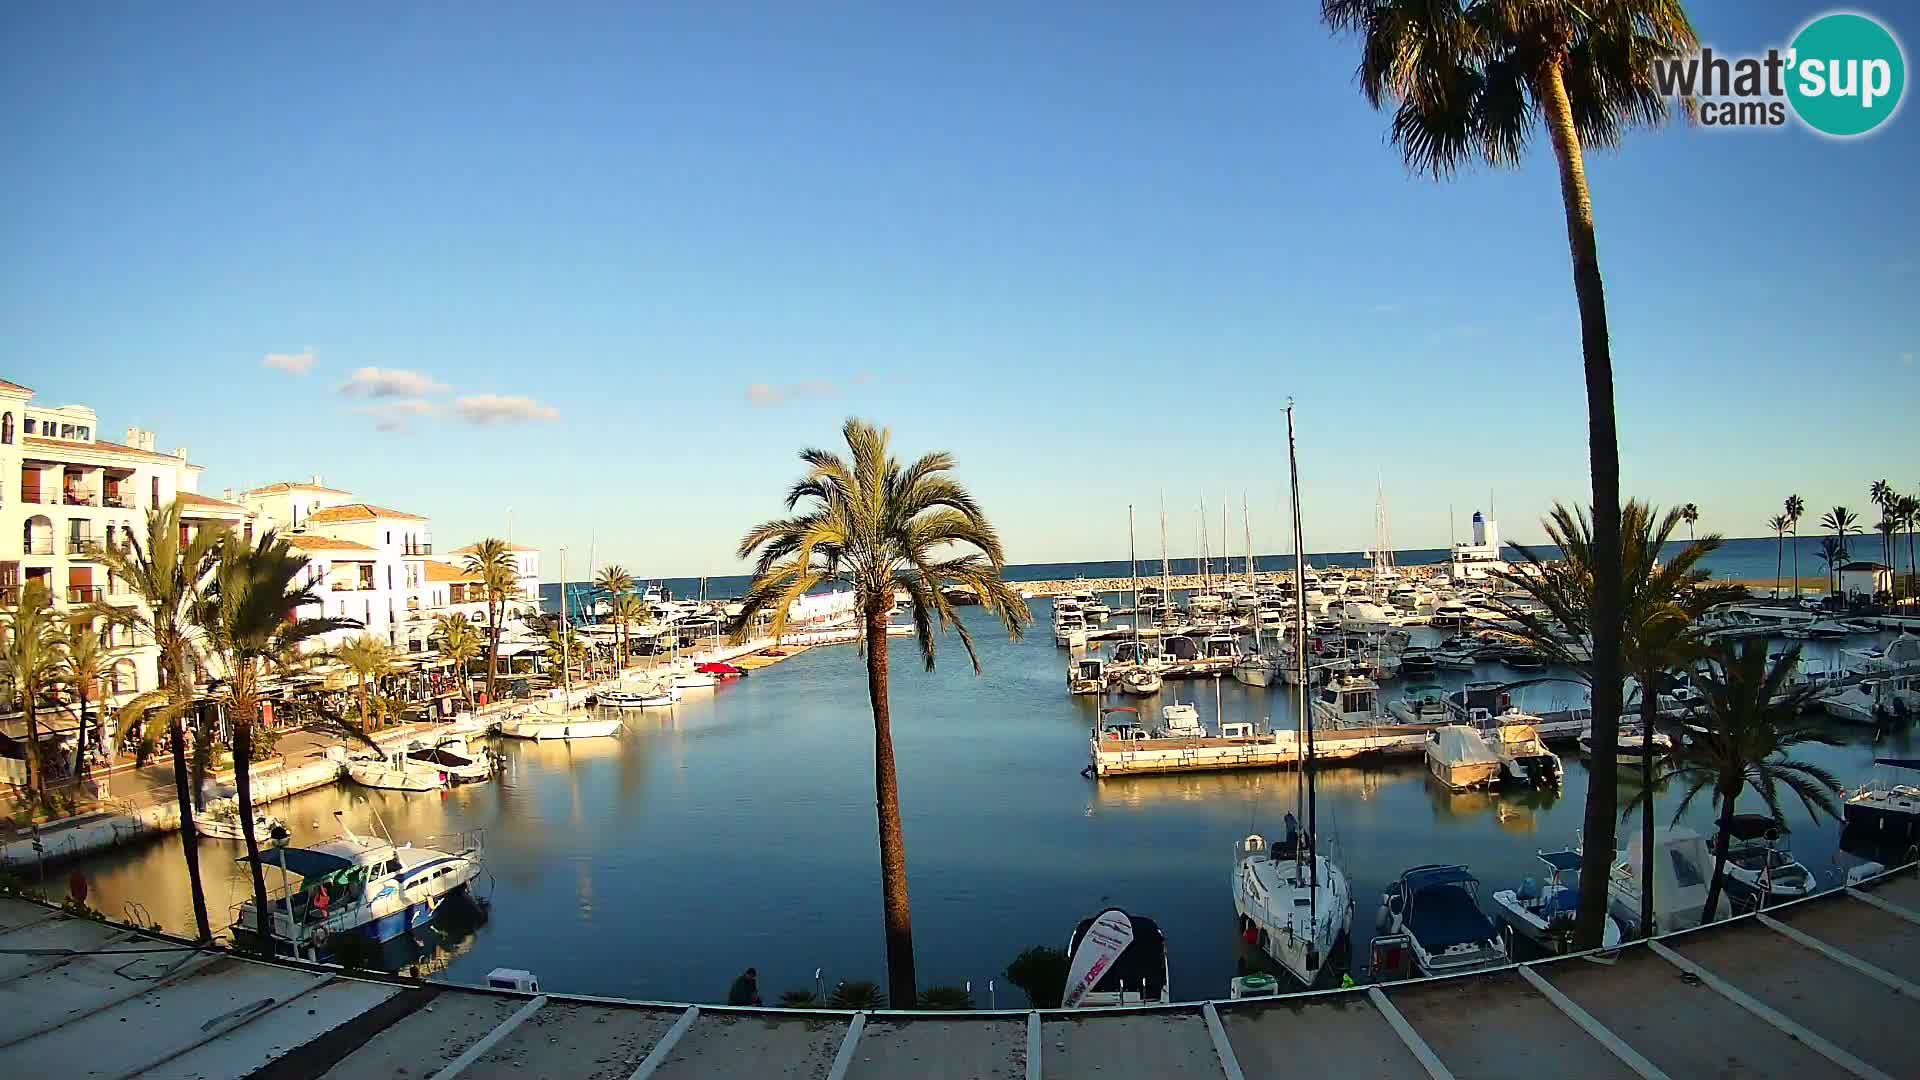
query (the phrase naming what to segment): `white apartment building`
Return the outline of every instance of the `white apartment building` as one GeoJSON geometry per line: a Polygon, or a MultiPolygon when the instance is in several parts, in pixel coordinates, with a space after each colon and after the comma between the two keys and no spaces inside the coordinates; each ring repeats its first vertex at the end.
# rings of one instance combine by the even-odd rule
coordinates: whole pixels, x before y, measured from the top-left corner
{"type": "Polygon", "coordinates": [[[424,650],[431,626],[419,618],[425,584],[425,566],[432,551],[430,522],[423,516],[355,500],[351,493],[323,486],[317,476],[312,483],[276,483],[242,493],[240,502],[259,516],[261,524],[278,528],[311,563],[307,579],[321,596],[320,604],[301,615],[352,618],[362,623],[361,629],[336,631],[314,640],[313,648],[329,648],[360,634],[373,634],[401,652],[424,650]]]}
{"type": "MultiPolygon", "coordinates": [[[[445,590],[446,613],[463,613],[474,623],[485,625],[487,617],[484,589],[478,576],[465,572],[466,558],[477,550],[477,544],[470,544],[450,552],[440,568],[432,568],[435,586],[445,590]]],[[[517,568],[518,590],[508,601],[503,625],[510,626],[540,612],[539,549],[508,542],[507,547],[517,568]]]]}
{"type": "MultiPolygon", "coordinates": [[[[68,610],[98,602],[135,602],[129,588],[106,572],[99,550],[145,536],[147,511],[178,499],[183,508],[183,530],[190,535],[215,523],[252,535],[248,510],[230,501],[199,495],[197,489],[202,467],[189,462],[187,448],[159,451],[152,432],[129,428],[122,443],[102,439],[94,410],[78,405],[51,407],[34,404],[32,389],[0,379],[0,607],[17,605],[25,585],[38,580],[47,586],[57,609],[68,610]]],[[[119,632],[109,632],[114,657],[107,697],[116,703],[157,685],[157,648],[149,641],[136,641],[119,632]]]]}

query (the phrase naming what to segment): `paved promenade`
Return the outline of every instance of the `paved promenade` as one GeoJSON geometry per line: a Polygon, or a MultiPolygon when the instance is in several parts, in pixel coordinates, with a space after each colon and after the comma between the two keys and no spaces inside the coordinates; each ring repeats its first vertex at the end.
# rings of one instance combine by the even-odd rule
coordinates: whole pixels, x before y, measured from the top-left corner
{"type": "Polygon", "coordinates": [[[697,1077],[806,1078],[810,1080],[979,1077],[1093,1080],[1174,1077],[1313,1077],[1467,1078],[1912,1077],[1920,1051],[1920,881],[1910,866],[1891,876],[1710,927],[1629,946],[1613,955],[1561,958],[1479,974],[1239,1002],[1218,1001],[1126,1010],[949,1013],[789,1011],[580,997],[553,986],[532,995],[346,974],[335,969],[259,962],[13,900],[0,900],[0,1055],[9,1075],[114,1078],[316,1078],[684,1080],[697,1077]]]}

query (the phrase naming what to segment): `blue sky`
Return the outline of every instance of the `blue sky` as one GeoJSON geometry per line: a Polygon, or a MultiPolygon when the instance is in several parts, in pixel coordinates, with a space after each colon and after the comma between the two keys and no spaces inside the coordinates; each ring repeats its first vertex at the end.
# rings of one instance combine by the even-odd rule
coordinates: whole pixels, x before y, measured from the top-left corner
{"type": "MultiPolygon", "coordinates": [[[[1308,3],[969,5],[959,14],[832,2],[826,5],[434,7],[396,14],[137,5],[13,5],[0,12],[0,131],[12,167],[0,174],[0,375],[96,409],[109,435],[137,422],[207,465],[210,491],[318,474],[371,500],[431,515],[443,545],[504,531],[511,506],[516,538],[658,575],[732,571],[736,537],[777,510],[800,446],[831,442],[848,413],[892,424],[901,452],[950,448],[1020,562],[1125,556],[1125,505],[1168,501],[1175,549],[1192,548],[1197,502],[1248,493],[1257,547],[1284,547],[1284,399],[1298,399],[1309,548],[1351,550],[1371,541],[1376,477],[1384,479],[1398,547],[1437,545],[1493,492],[1507,532],[1526,539],[1553,498],[1587,498],[1584,389],[1556,172],[1544,139],[1520,171],[1472,171],[1444,184],[1409,176],[1353,83],[1357,44],[1328,35],[1308,3]],[[271,354],[312,358],[303,375],[262,364],[271,354]],[[359,380],[362,367],[424,377],[359,380]]],[[[1797,129],[1761,134],[1668,127],[1588,158],[1610,305],[1627,492],[1702,507],[1702,527],[1755,536],[1790,489],[1817,507],[1863,504],[1871,478],[1919,488],[1917,119],[1910,106],[1876,137],[1837,144],[1797,129]]],[[[1702,39],[1729,52],[1779,45],[1824,4],[1694,2],[1702,39]]],[[[1907,42],[1920,41],[1920,18],[1902,4],[1877,9],[1907,42]]]]}

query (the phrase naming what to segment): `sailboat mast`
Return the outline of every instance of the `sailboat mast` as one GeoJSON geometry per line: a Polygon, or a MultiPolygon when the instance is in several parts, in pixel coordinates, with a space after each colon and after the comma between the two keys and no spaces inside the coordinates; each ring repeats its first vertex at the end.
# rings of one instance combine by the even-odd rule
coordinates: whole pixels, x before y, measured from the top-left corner
{"type": "MultiPolygon", "coordinates": [[[[1305,735],[1301,769],[1306,795],[1306,822],[1305,837],[1309,887],[1309,926],[1317,923],[1317,824],[1315,792],[1312,775],[1315,762],[1313,725],[1306,698],[1306,669],[1305,654],[1306,604],[1304,593],[1304,573],[1296,589],[1297,632],[1300,646],[1296,660],[1300,691],[1299,704],[1305,735]]],[[[1304,547],[1292,405],[1289,401],[1287,412],[1289,447],[1289,465],[1296,568],[1304,567],[1304,547]]]]}
{"type": "Polygon", "coordinates": [[[1134,508],[1129,504],[1128,509],[1129,531],[1129,550],[1130,572],[1133,596],[1133,622],[1134,662],[1137,666],[1141,662],[1139,640],[1139,626],[1141,615],[1139,589],[1139,580],[1135,547],[1134,508]]]}
{"type": "Polygon", "coordinates": [[[1251,587],[1255,584],[1254,561],[1251,543],[1250,518],[1245,490],[1243,488],[1243,521],[1247,584],[1251,587]]]}
{"type": "Polygon", "coordinates": [[[568,600],[568,586],[566,574],[566,549],[563,545],[560,549],[560,579],[561,585],[562,619],[560,631],[561,659],[563,674],[563,685],[567,706],[572,707],[571,694],[570,667],[568,652],[570,622],[568,600]]]}
{"type": "Polygon", "coordinates": [[[1161,560],[1162,580],[1161,613],[1164,622],[1166,612],[1170,610],[1172,599],[1168,566],[1168,556],[1166,522],[1166,514],[1164,504],[1164,493],[1162,493],[1160,503],[1160,536],[1162,544],[1162,556],[1161,560]]]}

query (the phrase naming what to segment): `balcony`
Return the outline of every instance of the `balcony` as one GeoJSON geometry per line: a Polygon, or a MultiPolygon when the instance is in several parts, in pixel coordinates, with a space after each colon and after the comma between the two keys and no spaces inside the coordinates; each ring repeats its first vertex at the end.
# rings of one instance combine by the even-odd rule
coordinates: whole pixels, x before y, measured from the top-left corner
{"type": "Polygon", "coordinates": [[[68,536],[66,543],[66,554],[71,555],[97,557],[100,544],[98,539],[90,535],[68,536]]]}
{"type": "Polygon", "coordinates": [[[106,507],[122,509],[134,509],[134,500],[129,494],[114,492],[108,492],[103,498],[103,502],[106,507]]]}
{"type": "Polygon", "coordinates": [[[433,554],[433,547],[431,543],[410,543],[403,546],[403,556],[429,556],[433,554]]]}
{"type": "Polygon", "coordinates": [[[51,556],[54,552],[54,543],[51,537],[26,540],[23,546],[23,554],[29,556],[51,556]]]}
{"type": "Polygon", "coordinates": [[[77,585],[68,587],[66,594],[68,604],[91,604],[101,602],[105,596],[105,591],[101,586],[93,585],[77,585]]]}
{"type": "Polygon", "coordinates": [[[20,587],[16,585],[0,586],[0,606],[9,607],[16,607],[20,601],[20,587]]]}

